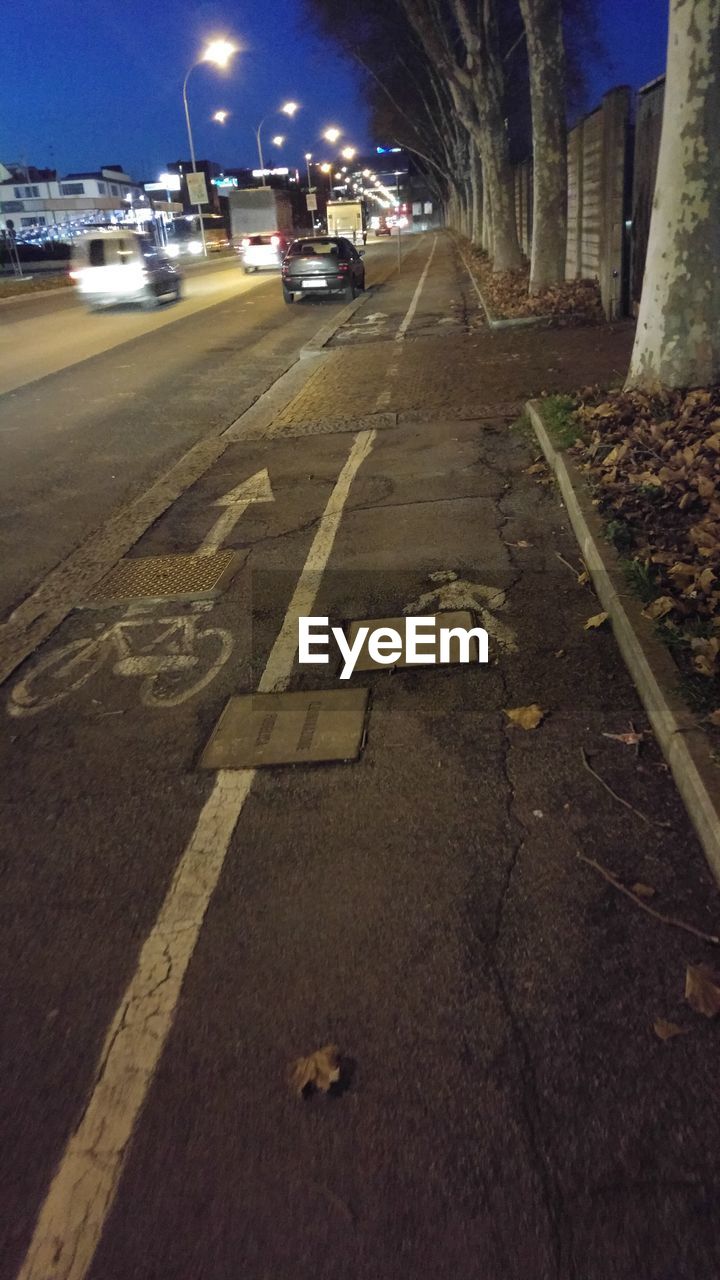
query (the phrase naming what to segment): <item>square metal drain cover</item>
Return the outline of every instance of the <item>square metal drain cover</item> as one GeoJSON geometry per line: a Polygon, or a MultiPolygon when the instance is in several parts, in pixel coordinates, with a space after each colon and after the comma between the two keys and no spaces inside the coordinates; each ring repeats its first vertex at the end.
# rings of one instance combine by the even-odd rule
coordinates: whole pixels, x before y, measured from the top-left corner
{"type": "MultiPolygon", "coordinates": [[[[418,649],[425,655],[434,657],[434,662],[418,663],[407,663],[405,659],[405,639],[408,616],[358,620],[349,623],[346,628],[348,643],[354,644],[359,628],[368,627],[371,634],[379,630],[390,629],[400,634],[403,644],[403,652],[400,658],[392,664],[393,668],[409,668],[413,670],[426,670],[440,664],[440,650],[439,637],[441,631],[458,628],[470,629],[477,625],[470,611],[443,611],[432,616],[435,622],[435,639],[418,637],[418,649]]],[[[354,667],[354,671],[389,670],[390,665],[376,662],[368,652],[368,635],[354,667]]],[[[458,638],[452,637],[449,644],[449,663],[454,664],[460,663],[460,650],[458,638]]],[[[470,659],[475,663],[478,658],[478,647],[476,637],[470,640],[470,659]]]]}
{"type": "Polygon", "coordinates": [[[211,769],[248,768],[271,765],[357,760],[363,746],[369,691],[364,689],[238,695],[230,699],[200,760],[200,767],[211,769]]]}
{"type": "Polygon", "coordinates": [[[83,601],[82,606],[93,608],[129,601],[148,602],[175,601],[179,602],[215,598],[224,590],[236,570],[239,559],[237,552],[226,549],[210,554],[192,554],[122,559],[109,574],[97,584],[93,592],[83,601]]]}

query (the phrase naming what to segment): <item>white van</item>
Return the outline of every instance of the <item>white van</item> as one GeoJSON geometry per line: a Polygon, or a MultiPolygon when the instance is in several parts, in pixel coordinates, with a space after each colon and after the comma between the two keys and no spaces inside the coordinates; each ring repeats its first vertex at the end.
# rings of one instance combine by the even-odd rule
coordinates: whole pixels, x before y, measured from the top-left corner
{"type": "Polygon", "coordinates": [[[76,242],[73,251],[70,274],[89,309],[94,310],[123,303],[136,303],[148,308],[158,305],[161,299],[179,299],[181,295],[181,273],[164,251],[158,249],[151,237],[129,230],[98,231],[83,236],[76,242]]]}

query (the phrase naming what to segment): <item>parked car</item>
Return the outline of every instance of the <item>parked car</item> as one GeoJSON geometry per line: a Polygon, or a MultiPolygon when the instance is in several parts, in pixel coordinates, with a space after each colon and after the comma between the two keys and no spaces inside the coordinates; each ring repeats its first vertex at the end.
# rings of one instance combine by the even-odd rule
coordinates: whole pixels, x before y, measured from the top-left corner
{"type": "Polygon", "coordinates": [[[250,235],[242,238],[239,249],[243,270],[247,273],[255,272],[266,269],[280,269],[289,244],[282,234],[275,232],[266,234],[250,235]]]}
{"type": "Polygon", "coordinates": [[[122,303],[135,303],[147,308],[157,306],[162,299],[179,299],[181,295],[182,277],[177,267],[149,236],[129,230],[93,231],[74,242],[70,274],[89,309],[97,310],[122,303]]]}
{"type": "Polygon", "coordinates": [[[290,246],[282,264],[283,297],[286,303],[292,303],[296,295],[314,294],[318,296],[341,293],[348,301],[365,288],[365,267],[362,260],[364,253],[358,250],[344,237],[319,236],[294,240],[290,246]]]}

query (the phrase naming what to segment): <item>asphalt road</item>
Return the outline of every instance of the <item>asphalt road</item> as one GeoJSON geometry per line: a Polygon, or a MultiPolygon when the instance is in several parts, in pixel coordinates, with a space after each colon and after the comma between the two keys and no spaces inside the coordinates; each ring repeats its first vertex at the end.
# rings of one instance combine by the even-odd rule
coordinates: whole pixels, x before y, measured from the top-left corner
{"type": "MultiPolygon", "coordinates": [[[[148,312],[126,307],[92,315],[72,292],[0,305],[0,617],[7,614],[50,569],[118,509],[129,502],[197,440],[222,430],[296,359],[299,350],[343,305],[341,300],[284,305],[277,274],[243,275],[235,262],[220,261],[203,271],[187,272],[183,301],[148,312]]],[[[368,282],[394,260],[395,245],[368,246],[368,282]]]]}
{"type": "MultiPolygon", "coordinates": [[[[136,541],[131,558],[195,551],[221,526],[240,563],[218,601],[74,610],[3,687],[3,1032],[0,1052],[1,1280],[421,1280],[706,1280],[719,1272],[717,1029],[681,1004],[685,963],[713,960],[700,941],[650,920],[576,859],[577,850],[656,890],[661,907],[716,931],[717,896],[678,797],[648,732],[639,754],[608,735],[647,725],[610,633],[583,629],[598,603],[569,569],[578,553],[555,489],[527,470],[534,453],[503,410],[472,416],[485,382],[471,289],[448,242],[427,236],[402,271],[366,302],[267,416],[233,428],[216,458],[136,541]],[[228,698],[260,689],[338,690],[337,664],[301,669],[295,660],[297,614],[307,610],[338,623],[463,603],[481,612],[492,639],[489,665],[356,673],[349,685],[370,691],[366,744],[357,762],[212,772],[198,764],[228,698]],[[297,1099],[286,1081],[293,1060],[331,1042],[340,1046],[344,1072],[337,1096],[297,1099]],[[538,730],[511,729],[503,710],[537,702],[548,712],[538,730]],[[240,486],[257,497],[226,523],[222,500],[240,486]],[[657,1016],[681,1023],[688,1033],[664,1044],[651,1031],[657,1016]],[[631,812],[581,764],[581,747],[610,788],[633,802],[631,812]]],[[[210,420],[234,421],[246,389],[233,380],[234,351],[211,347],[207,312],[132,342],[155,347],[188,325],[225,390],[225,415],[211,398],[210,420]]],[[[275,281],[252,292],[260,343],[303,340],[317,309],[278,311],[275,281]]],[[[188,382],[175,400],[170,458],[203,430],[201,409],[183,417],[188,382]]],[[[108,353],[49,379],[91,378],[108,353]]],[[[130,455],[158,446],[136,421],[130,455]]],[[[214,307],[208,316],[232,324],[233,302],[214,307]]],[[[77,448],[77,493],[84,492],[82,451],[77,448]]],[[[512,351],[504,396],[513,399],[512,351]]]]}

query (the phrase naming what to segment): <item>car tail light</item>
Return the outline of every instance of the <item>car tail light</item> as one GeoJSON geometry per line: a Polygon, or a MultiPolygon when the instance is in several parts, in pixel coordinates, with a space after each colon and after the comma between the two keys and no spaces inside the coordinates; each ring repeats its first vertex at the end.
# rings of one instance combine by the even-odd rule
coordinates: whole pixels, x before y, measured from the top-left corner
{"type": "Polygon", "coordinates": [[[278,247],[280,244],[280,238],[277,236],[272,236],[270,242],[273,247],[278,247]]]}
{"type": "Polygon", "coordinates": [[[344,273],[348,272],[350,268],[348,263],[344,262],[340,262],[338,265],[338,273],[344,273]]]}

